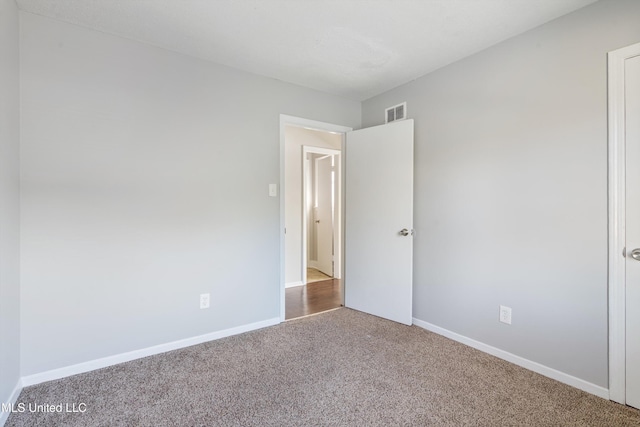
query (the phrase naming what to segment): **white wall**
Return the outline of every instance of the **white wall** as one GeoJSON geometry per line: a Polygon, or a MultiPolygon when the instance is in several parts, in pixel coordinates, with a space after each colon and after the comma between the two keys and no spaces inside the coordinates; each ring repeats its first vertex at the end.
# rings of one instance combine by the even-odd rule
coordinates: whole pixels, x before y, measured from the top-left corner
{"type": "MultiPolygon", "coordinates": [[[[19,29],[18,11],[14,0],[0,0],[0,402],[7,402],[20,377],[19,355],[19,213],[19,29]]],[[[0,414],[0,425],[4,417],[0,414]]]]}
{"type": "Polygon", "coordinates": [[[361,112],[359,103],[238,71],[162,49],[25,13],[21,18],[22,113],[22,375],[27,375],[162,343],[279,317],[279,201],[268,196],[268,184],[279,182],[280,113],[358,128],[361,112]],[[211,310],[198,310],[198,294],[211,292],[211,310]]]}
{"type": "MultiPolygon", "coordinates": [[[[285,126],[285,227],[287,231],[285,238],[285,283],[290,285],[295,284],[300,284],[302,280],[302,256],[303,227],[302,154],[303,146],[309,146],[341,150],[341,135],[311,130],[293,126],[285,126]]],[[[344,123],[332,123],[341,125],[344,123]]]]}
{"type": "Polygon", "coordinates": [[[381,123],[384,108],[407,100],[408,116],[416,122],[415,174],[415,209],[414,316],[419,319],[607,388],[607,86],[606,52],[640,41],[640,2],[633,0],[609,1],[603,0],[363,103],[363,127],[381,123]],[[507,326],[498,322],[498,305],[513,307],[513,325],[507,326]]]}

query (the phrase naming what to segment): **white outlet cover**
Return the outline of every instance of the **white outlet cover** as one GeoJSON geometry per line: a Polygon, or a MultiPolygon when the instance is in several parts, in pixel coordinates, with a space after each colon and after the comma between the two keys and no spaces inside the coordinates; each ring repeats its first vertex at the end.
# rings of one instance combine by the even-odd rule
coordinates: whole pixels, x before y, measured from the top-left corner
{"type": "Polygon", "coordinates": [[[509,307],[504,306],[500,305],[499,318],[500,322],[511,325],[512,321],[512,309],[509,307]]]}
{"type": "Polygon", "coordinates": [[[210,294],[208,293],[204,293],[206,294],[200,294],[200,309],[206,309],[210,307],[210,294]]]}

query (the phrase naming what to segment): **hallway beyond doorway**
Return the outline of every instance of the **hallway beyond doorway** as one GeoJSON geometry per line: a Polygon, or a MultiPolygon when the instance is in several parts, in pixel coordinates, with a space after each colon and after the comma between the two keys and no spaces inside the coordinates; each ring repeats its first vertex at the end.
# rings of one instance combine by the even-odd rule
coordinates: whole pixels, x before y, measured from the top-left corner
{"type": "Polygon", "coordinates": [[[286,289],[286,303],[285,320],[288,320],[334,309],[342,306],[342,291],[340,279],[330,279],[307,284],[303,286],[299,286],[286,289]]]}
{"type": "Polygon", "coordinates": [[[332,277],[314,268],[308,267],[307,270],[307,284],[316,282],[329,280],[333,279],[332,277]]]}

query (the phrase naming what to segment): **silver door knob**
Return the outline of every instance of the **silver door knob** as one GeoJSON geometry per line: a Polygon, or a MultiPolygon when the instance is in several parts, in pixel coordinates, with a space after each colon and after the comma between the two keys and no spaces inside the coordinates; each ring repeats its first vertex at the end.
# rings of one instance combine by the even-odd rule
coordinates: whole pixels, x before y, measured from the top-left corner
{"type": "Polygon", "coordinates": [[[631,255],[631,257],[635,260],[640,261],[640,248],[635,248],[637,249],[632,250],[631,255]]]}
{"type": "Polygon", "coordinates": [[[405,228],[401,230],[400,230],[399,234],[403,236],[408,236],[409,234],[409,230],[405,228]]]}

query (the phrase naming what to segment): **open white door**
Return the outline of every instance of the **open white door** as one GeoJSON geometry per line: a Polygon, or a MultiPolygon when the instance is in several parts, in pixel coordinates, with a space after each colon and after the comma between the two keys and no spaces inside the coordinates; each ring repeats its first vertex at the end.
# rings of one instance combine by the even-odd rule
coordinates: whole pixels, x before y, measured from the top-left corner
{"type": "Polygon", "coordinates": [[[317,264],[318,270],[331,277],[334,276],[333,266],[334,244],[333,207],[332,156],[325,156],[315,160],[316,182],[316,216],[315,220],[317,248],[317,264]]]}
{"type": "Polygon", "coordinates": [[[412,324],[413,198],[413,120],[404,120],[397,122],[350,132],[346,136],[346,161],[345,189],[346,193],[345,242],[345,306],[407,325],[412,324]]]}
{"type": "Polygon", "coordinates": [[[640,408],[640,43],[611,51],[608,55],[609,164],[609,398],[617,402],[640,408]]]}
{"type": "Polygon", "coordinates": [[[625,61],[626,156],[626,252],[626,330],[626,404],[640,409],[640,237],[640,56],[636,56],[625,61]]]}

